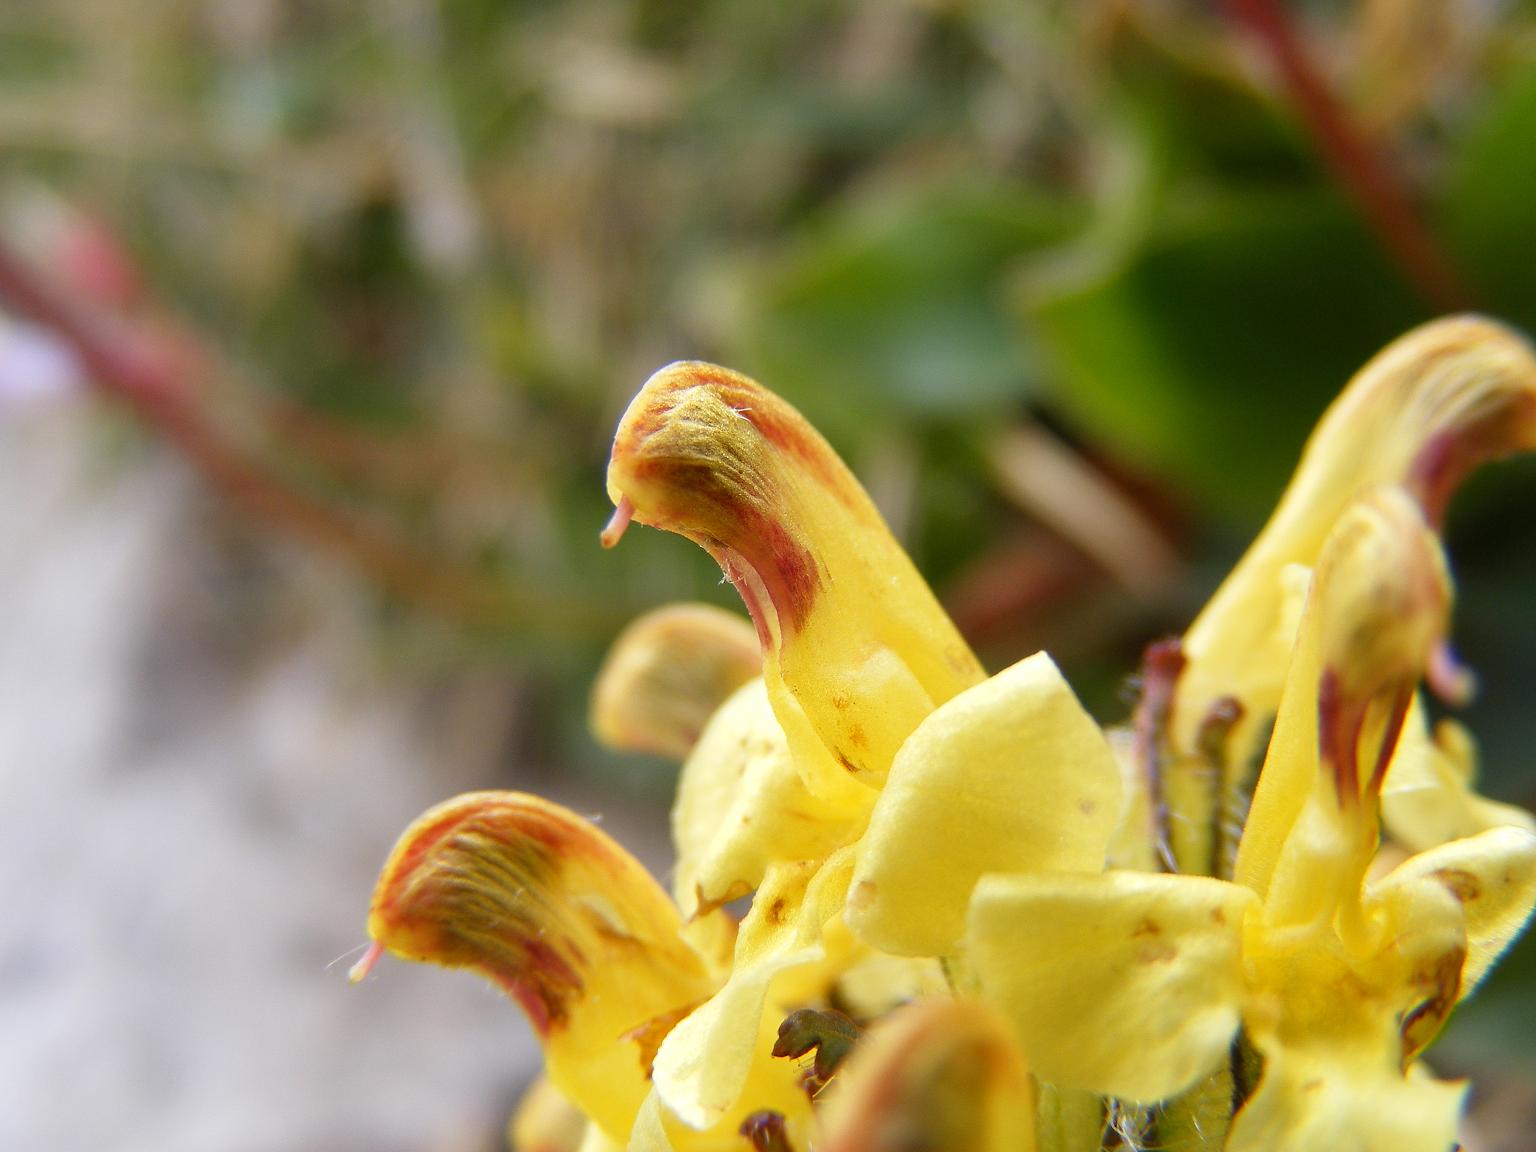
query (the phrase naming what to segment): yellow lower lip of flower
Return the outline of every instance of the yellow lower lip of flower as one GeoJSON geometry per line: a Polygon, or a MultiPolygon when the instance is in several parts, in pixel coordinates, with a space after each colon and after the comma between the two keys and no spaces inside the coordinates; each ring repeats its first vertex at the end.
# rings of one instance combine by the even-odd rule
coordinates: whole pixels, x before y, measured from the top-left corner
{"type": "Polygon", "coordinates": [[[966,906],[978,878],[988,872],[1094,871],[1102,867],[1121,804],[1120,774],[1112,751],[1049,657],[1041,652],[949,700],[920,724],[898,755],[861,840],[847,910],[849,926],[877,949],[905,955],[934,956],[955,953],[965,932],[966,906]]]}

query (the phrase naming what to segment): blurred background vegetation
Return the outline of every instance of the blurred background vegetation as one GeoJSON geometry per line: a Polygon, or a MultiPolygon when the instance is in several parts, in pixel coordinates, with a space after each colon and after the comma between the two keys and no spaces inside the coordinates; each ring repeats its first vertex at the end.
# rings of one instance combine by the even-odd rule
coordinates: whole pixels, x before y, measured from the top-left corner
{"type": "MultiPolygon", "coordinates": [[[[705,556],[659,533],[631,533],[614,553],[598,551],[608,436],[627,399],[654,368],[675,358],[710,358],[754,375],[798,404],[855,467],[920,565],[994,667],[1047,645],[1104,718],[1124,713],[1123,682],[1147,639],[1182,628],[1264,518],[1321,409],[1372,352],[1422,319],[1472,307],[1536,332],[1536,4],[1494,0],[1078,0],[571,0],[562,4],[480,0],[0,0],[0,396],[0,416],[52,387],[100,390],[99,447],[112,460],[168,443],[226,503],[229,530],[246,542],[226,603],[256,633],[304,616],[305,582],[241,581],[285,537],[352,570],[378,659],[421,673],[469,662],[513,670],[518,708],[539,718],[505,750],[506,761],[585,777],[632,803],[663,803],[672,769],[601,754],[584,732],[585,691],[606,643],[631,615],[667,599],[734,600],[705,556]]],[[[1536,665],[1536,468],[1515,462],[1479,477],[1452,515],[1452,550],[1463,587],[1456,633],[1485,690],[1467,717],[1483,743],[1488,791],[1536,804],[1530,669],[1536,665]]],[[[1440,1049],[1456,1067],[1536,1078],[1536,948],[1528,941],[1440,1049]]]]}

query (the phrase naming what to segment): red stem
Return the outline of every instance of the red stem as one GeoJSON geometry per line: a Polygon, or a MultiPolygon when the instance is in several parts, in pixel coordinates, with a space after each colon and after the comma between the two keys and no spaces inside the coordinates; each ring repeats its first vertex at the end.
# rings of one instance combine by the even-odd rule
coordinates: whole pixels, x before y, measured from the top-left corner
{"type": "Polygon", "coordinates": [[[1396,175],[1347,116],[1306,53],[1283,3],[1276,0],[1221,0],[1230,14],[1256,37],[1279,74],[1330,169],[1355,202],[1391,257],[1422,296],[1436,308],[1453,311],[1468,308],[1471,296],[1451,262],[1433,238],[1411,203],[1396,175]]]}

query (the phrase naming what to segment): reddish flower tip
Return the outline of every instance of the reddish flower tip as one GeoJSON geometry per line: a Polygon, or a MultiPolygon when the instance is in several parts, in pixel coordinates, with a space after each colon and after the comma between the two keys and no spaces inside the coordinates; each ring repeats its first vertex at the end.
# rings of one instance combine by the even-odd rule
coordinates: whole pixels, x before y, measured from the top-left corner
{"type": "Polygon", "coordinates": [[[610,549],[617,545],[631,522],[635,509],[628,496],[622,496],[609,520],[600,535],[601,545],[606,549],[610,549]]]}
{"type": "Polygon", "coordinates": [[[367,977],[385,951],[384,946],[381,942],[374,940],[369,945],[363,956],[349,969],[348,978],[351,983],[359,983],[367,977]]]}

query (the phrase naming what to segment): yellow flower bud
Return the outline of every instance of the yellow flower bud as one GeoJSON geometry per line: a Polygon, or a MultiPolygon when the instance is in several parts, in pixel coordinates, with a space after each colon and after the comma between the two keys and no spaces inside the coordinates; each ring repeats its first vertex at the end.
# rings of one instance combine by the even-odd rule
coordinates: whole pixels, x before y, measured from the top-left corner
{"type": "Polygon", "coordinates": [[[737,688],[760,674],[761,658],[752,625],[738,616],[706,604],[674,604],[649,612],[632,622],[614,642],[598,675],[592,697],[591,726],[599,741],[616,750],[651,753],[682,761],[692,749],[710,716],[737,688]]]}

